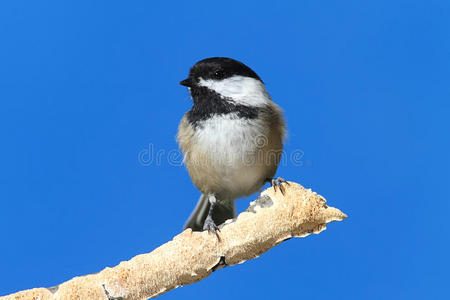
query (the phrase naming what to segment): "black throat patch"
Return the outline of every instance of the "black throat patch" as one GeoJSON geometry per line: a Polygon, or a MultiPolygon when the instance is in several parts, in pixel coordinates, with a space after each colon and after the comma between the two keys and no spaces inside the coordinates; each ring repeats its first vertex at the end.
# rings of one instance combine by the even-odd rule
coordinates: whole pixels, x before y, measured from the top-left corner
{"type": "Polygon", "coordinates": [[[203,121],[215,116],[236,113],[237,117],[248,119],[254,119],[258,117],[258,114],[261,108],[243,105],[234,103],[231,98],[225,98],[219,94],[205,87],[191,87],[191,93],[194,103],[193,107],[191,109],[187,114],[188,121],[195,127],[199,126],[199,121],[203,121]]]}

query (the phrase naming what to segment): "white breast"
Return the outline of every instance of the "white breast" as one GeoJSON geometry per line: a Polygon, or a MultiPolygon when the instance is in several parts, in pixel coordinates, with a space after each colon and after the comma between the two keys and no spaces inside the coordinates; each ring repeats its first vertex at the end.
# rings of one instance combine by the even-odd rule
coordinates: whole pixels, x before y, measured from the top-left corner
{"type": "Polygon", "coordinates": [[[248,119],[240,118],[235,114],[228,114],[211,118],[200,123],[194,136],[196,148],[206,154],[211,162],[211,166],[221,179],[221,183],[222,187],[229,191],[230,195],[237,197],[248,195],[257,191],[261,185],[266,166],[258,165],[255,160],[258,152],[265,140],[268,132],[268,128],[264,126],[263,121],[256,119],[248,119]]]}
{"type": "Polygon", "coordinates": [[[199,147],[210,152],[215,153],[214,157],[222,160],[225,162],[236,163],[236,159],[240,158],[247,153],[254,151],[260,139],[267,133],[267,129],[262,121],[257,119],[250,119],[240,118],[234,113],[231,114],[221,115],[213,117],[201,122],[197,128],[195,135],[195,139],[199,147]]]}

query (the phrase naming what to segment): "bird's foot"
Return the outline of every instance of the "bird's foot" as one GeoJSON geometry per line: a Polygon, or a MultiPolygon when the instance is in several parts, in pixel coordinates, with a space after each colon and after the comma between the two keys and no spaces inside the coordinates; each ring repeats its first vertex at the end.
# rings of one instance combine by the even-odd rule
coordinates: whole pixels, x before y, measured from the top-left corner
{"type": "Polygon", "coordinates": [[[219,241],[220,242],[221,240],[219,234],[220,230],[219,227],[218,227],[210,216],[207,216],[204,223],[203,228],[204,232],[206,230],[211,233],[214,233],[219,241]]]}
{"type": "Polygon", "coordinates": [[[285,184],[290,185],[285,179],[281,177],[276,177],[278,178],[269,178],[265,180],[269,182],[270,182],[272,187],[273,187],[275,192],[277,191],[277,188],[279,188],[283,196],[285,195],[285,188],[283,187],[283,183],[287,183],[285,184]]]}

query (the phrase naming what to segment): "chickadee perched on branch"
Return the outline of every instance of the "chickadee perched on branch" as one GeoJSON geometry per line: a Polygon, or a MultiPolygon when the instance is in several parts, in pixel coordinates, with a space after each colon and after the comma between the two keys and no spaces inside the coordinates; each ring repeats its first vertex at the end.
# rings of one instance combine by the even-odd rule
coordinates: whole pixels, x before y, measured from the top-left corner
{"type": "Polygon", "coordinates": [[[193,106],[183,117],[179,125],[177,139],[184,156],[184,160],[193,183],[202,193],[197,205],[184,226],[195,231],[209,230],[217,235],[218,225],[235,216],[234,199],[256,193],[267,181],[284,193],[282,184],[287,182],[281,178],[273,179],[281,157],[285,130],[285,122],[280,108],[271,99],[265,88],[264,83],[254,71],[244,64],[231,58],[215,57],[199,61],[190,70],[188,78],[179,83],[187,87],[193,100],[193,106]]]}

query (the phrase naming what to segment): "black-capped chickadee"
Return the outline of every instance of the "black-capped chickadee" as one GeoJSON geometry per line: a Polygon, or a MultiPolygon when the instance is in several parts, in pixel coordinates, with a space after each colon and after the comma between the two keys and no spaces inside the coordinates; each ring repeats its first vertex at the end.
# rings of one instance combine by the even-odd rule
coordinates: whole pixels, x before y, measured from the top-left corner
{"type": "Polygon", "coordinates": [[[202,193],[197,205],[184,226],[195,231],[208,230],[217,234],[218,225],[235,216],[234,199],[255,193],[268,181],[283,192],[282,183],[287,182],[281,178],[273,179],[280,161],[285,133],[285,122],[280,108],[271,99],[265,88],[264,83],[254,71],[244,64],[231,58],[215,57],[199,61],[190,70],[188,78],[179,83],[188,88],[193,101],[193,106],[183,117],[179,125],[177,140],[184,155],[184,161],[193,183],[202,193]]]}

